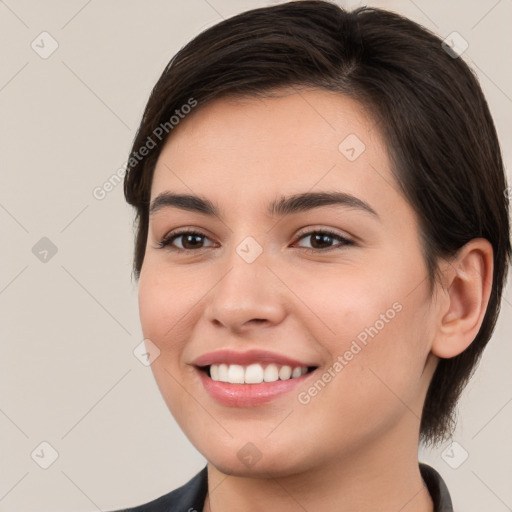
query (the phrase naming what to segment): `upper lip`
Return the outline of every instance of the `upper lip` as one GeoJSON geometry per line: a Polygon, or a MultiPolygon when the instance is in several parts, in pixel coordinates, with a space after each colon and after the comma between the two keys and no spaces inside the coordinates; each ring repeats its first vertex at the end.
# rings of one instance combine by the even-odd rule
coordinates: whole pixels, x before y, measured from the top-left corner
{"type": "Polygon", "coordinates": [[[223,349],[203,354],[193,361],[193,364],[199,367],[209,366],[213,364],[232,364],[247,365],[257,363],[273,363],[279,365],[288,365],[292,367],[308,367],[316,365],[309,362],[299,361],[284,355],[268,351],[258,350],[249,350],[241,352],[228,349],[223,349]]]}

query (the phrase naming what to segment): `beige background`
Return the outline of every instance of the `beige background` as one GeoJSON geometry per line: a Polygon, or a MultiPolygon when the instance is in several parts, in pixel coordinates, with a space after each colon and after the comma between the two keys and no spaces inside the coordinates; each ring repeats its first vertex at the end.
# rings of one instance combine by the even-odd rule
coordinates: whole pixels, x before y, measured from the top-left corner
{"type": "MultiPolygon", "coordinates": [[[[1,148],[0,197],[1,255],[0,278],[1,337],[0,406],[0,511],[95,511],[139,504],[158,497],[190,479],[205,463],[181,432],[165,406],[148,367],[143,366],[131,352],[142,340],[138,317],[136,283],[130,279],[132,248],[132,212],[124,202],[121,184],[99,201],[92,193],[124,164],[149,92],[168,61],[179,48],[206,27],[243,10],[275,3],[261,0],[181,0],[177,1],[93,0],[54,1],[0,0],[0,140],[1,148]],[[46,30],[59,46],[46,60],[30,47],[33,40],[39,52],[51,50],[50,36],[37,36],[46,30]],[[44,256],[45,242],[31,250],[43,236],[51,240],[58,252],[44,256]],[[51,450],[42,443],[47,442],[59,453],[56,461],[45,470],[38,465],[50,462],[51,450]]],[[[458,512],[504,511],[512,509],[512,382],[511,371],[512,294],[509,285],[496,331],[482,363],[462,400],[455,447],[421,452],[421,459],[434,465],[447,481],[458,512]],[[470,456],[454,470],[465,452],[470,456]]],[[[470,43],[464,57],[478,73],[496,122],[507,164],[511,162],[512,78],[510,62],[512,0],[460,1],[396,0],[369,3],[401,12],[445,37],[456,30],[470,43]]],[[[356,2],[339,2],[349,6],[361,5],[356,2]]]]}

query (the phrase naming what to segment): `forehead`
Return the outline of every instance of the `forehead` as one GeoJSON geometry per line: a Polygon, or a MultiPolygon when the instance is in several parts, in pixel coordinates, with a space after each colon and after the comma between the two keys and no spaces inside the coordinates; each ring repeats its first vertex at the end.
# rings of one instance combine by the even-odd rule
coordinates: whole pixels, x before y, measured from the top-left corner
{"type": "Polygon", "coordinates": [[[371,115],[357,102],[342,95],[319,89],[297,91],[287,89],[272,97],[219,98],[197,109],[183,119],[172,131],[158,159],[152,183],[152,198],[166,190],[213,196],[219,202],[228,201],[241,206],[281,193],[293,193],[316,189],[335,189],[368,197],[389,195],[389,201],[396,200],[397,186],[390,169],[386,148],[371,115]]]}

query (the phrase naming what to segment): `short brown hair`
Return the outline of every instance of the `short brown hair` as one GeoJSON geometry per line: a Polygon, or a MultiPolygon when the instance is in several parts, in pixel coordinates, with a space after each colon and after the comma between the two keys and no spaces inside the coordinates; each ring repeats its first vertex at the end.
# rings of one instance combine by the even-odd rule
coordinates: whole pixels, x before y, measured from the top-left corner
{"type": "Polygon", "coordinates": [[[456,404],[494,330],[511,255],[507,186],[500,148],[491,114],[476,77],[463,60],[445,51],[440,38],[411,20],[385,10],[362,7],[350,12],[324,0],[302,0],[247,11],[223,21],[199,34],[172,58],[153,89],[132,147],[130,165],[124,181],[125,199],[136,208],[136,234],[134,272],[137,279],[143,263],[148,232],[150,190],[155,163],[168,136],[161,137],[146,157],[135,160],[132,156],[174,113],[193,98],[201,106],[215,98],[228,95],[257,96],[283,86],[302,86],[322,88],[348,96],[368,107],[378,122],[387,145],[393,172],[405,196],[418,215],[431,291],[438,274],[438,259],[451,256],[472,238],[483,237],[493,246],[494,270],[492,292],[480,330],[471,345],[456,357],[440,360],[429,387],[422,415],[420,430],[423,442],[438,443],[453,433],[456,404]]]}

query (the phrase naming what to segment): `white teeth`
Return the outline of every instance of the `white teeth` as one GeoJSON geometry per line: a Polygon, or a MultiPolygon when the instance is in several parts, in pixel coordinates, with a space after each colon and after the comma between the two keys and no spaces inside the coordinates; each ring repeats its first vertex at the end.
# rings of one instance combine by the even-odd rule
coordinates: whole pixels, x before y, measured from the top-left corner
{"type": "Polygon", "coordinates": [[[265,368],[264,373],[264,381],[267,382],[273,382],[278,380],[279,378],[279,370],[276,364],[270,364],[265,368]]]}
{"type": "MultiPolygon", "coordinates": [[[[218,372],[218,380],[224,382],[228,382],[228,365],[224,364],[219,364],[218,367],[219,371],[218,372]]],[[[211,366],[217,366],[216,364],[211,366]]]]}
{"type": "Polygon", "coordinates": [[[238,383],[242,384],[245,382],[244,379],[245,376],[244,367],[240,365],[229,365],[228,376],[228,382],[233,383],[238,383]]]}
{"type": "Polygon", "coordinates": [[[294,367],[291,376],[293,378],[300,377],[302,375],[302,371],[301,367],[294,367]]]}
{"type": "Polygon", "coordinates": [[[210,368],[210,375],[212,379],[213,380],[218,381],[219,379],[219,366],[217,365],[212,365],[210,368]]]}
{"type": "Polygon", "coordinates": [[[254,384],[263,382],[264,374],[264,370],[260,364],[251,364],[246,368],[245,373],[245,383],[254,384]]]}
{"type": "Polygon", "coordinates": [[[279,371],[279,376],[280,380],[289,380],[292,374],[292,368],[289,366],[285,365],[284,367],[283,365],[279,371]]]}
{"type": "Polygon", "coordinates": [[[236,384],[256,384],[264,382],[274,382],[278,380],[287,380],[291,378],[296,378],[307,373],[307,367],[292,367],[287,365],[279,366],[273,363],[269,364],[264,368],[258,362],[245,367],[241,365],[213,364],[210,367],[210,375],[212,380],[236,384]]]}

